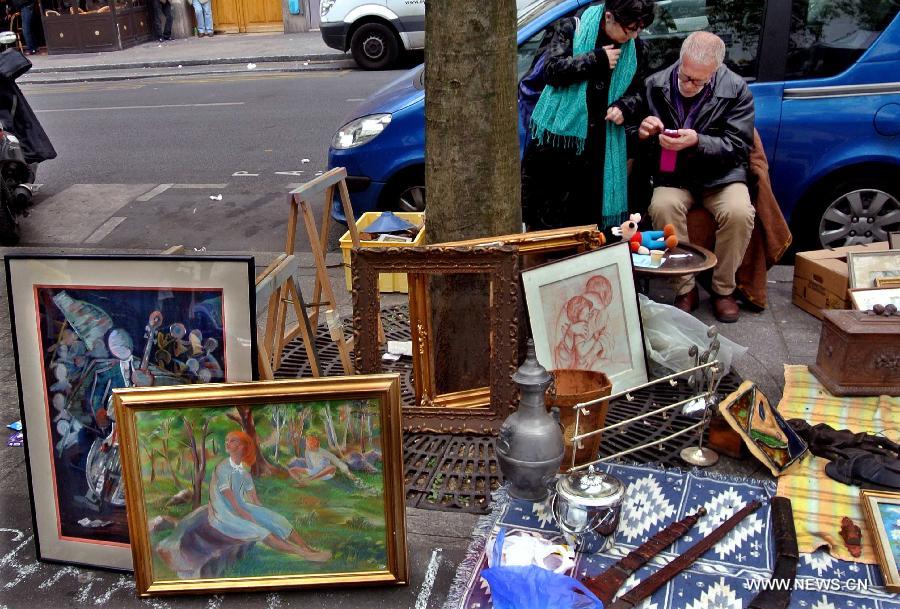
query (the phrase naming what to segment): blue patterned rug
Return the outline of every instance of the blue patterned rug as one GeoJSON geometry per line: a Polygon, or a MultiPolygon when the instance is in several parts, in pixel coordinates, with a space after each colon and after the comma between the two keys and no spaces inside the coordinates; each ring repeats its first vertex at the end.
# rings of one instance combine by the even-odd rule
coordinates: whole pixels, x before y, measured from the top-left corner
{"type": "MultiPolygon", "coordinates": [[[[775,482],[735,479],[701,471],[662,470],[646,466],[609,465],[600,467],[624,481],[628,489],[614,549],[601,554],[578,554],[575,566],[568,574],[578,578],[597,575],[661,529],[704,506],[708,513],[693,529],[626,581],[619,593],[623,593],[688,549],[753,498],[770,499],[775,493],[775,482]]],[[[636,609],[742,609],[758,593],[753,584],[771,579],[774,558],[774,546],[769,526],[769,507],[768,503],[747,517],[736,528],[692,565],[639,605],[636,609]]],[[[790,607],[798,609],[900,609],[900,595],[885,591],[879,567],[836,560],[823,550],[810,554],[802,554],[790,607]]],[[[495,510],[479,523],[465,560],[460,566],[444,609],[488,609],[492,607],[489,588],[479,574],[487,567],[485,548],[489,538],[495,537],[500,527],[538,531],[547,538],[562,539],[546,505],[508,498],[504,488],[494,495],[495,510]]]]}

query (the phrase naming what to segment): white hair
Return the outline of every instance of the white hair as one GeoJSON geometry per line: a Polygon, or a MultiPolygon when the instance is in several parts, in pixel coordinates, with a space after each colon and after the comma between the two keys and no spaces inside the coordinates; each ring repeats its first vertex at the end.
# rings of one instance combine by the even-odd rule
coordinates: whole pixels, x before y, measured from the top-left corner
{"type": "Polygon", "coordinates": [[[688,36],[684,41],[681,47],[680,56],[682,60],[687,57],[698,63],[706,64],[714,62],[718,66],[723,64],[726,53],[726,47],[721,38],[709,32],[701,31],[695,31],[688,36]]]}

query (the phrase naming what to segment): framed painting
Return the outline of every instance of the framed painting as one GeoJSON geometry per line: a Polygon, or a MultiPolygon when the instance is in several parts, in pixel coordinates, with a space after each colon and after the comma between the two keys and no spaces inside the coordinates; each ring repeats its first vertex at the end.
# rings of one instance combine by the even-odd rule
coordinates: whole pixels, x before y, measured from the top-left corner
{"type": "MultiPolygon", "coordinates": [[[[862,311],[872,310],[875,305],[880,304],[884,306],[893,304],[900,309],[900,284],[896,287],[858,288],[849,290],[852,302],[855,308],[862,311]]],[[[897,278],[899,283],[900,278],[897,278]]]]}
{"type": "Polygon", "coordinates": [[[631,253],[627,243],[619,243],[523,271],[522,279],[538,361],[549,370],[570,369],[592,370],[605,373],[612,383],[613,394],[647,382],[648,376],[644,347],[642,325],[633,275],[631,253]]]}
{"type": "Polygon", "coordinates": [[[787,423],[778,411],[770,405],[769,401],[756,384],[751,381],[744,381],[739,388],[725,398],[719,405],[719,410],[729,425],[739,434],[750,451],[761,462],[777,477],[783,474],[807,452],[808,445],[787,423]]]}
{"type": "Polygon", "coordinates": [[[140,596],[295,587],[395,584],[406,584],[408,573],[405,539],[405,517],[398,374],[300,380],[116,390],[115,399],[120,431],[136,582],[140,596]],[[168,474],[178,466],[163,458],[166,439],[176,428],[187,468],[179,471],[180,485],[168,474]]]}
{"type": "Polygon", "coordinates": [[[878,279],[895,279],[900,278],[900,251],[894,250],[882,250],[870,252],[850,252],[848,256],[849,284],[850,289],[876,287],[878,279]]]}
{"type": "Polygon", "coordinates": [[[870,537],[875,548],[878,561],[887,589],[894,592],[900,592],[900,544],[900,492],[888,492],[868,490],[863,489],[860,493],[860,500],[869,529],[870,537]]]}
{"type": "MultiPolygon", "coordinates": [[[[109,256],[45,256],[9,255],[5,261],[17,373],[38,559],[124,570],[132,566],[112,394],[114,388],[254,380],[256,376],[256,353],[254,269],[253,257],[109,256]]],[[[173,457],[177,442],[168,448],[173,457]]]]}
{"type": "Polygon", "coordinates": [[[405,430],[417,432],[426,431],[442,433],[495,433],[510,413],[517,399],[517,388],[511,377],[518,365],[519,302],[518,267],[518,249],[513,246],[486,246],[450,247],[354,248],[352,252],[355,352],[357,370],[365,374],[380,372],[381,360],[377,321],[380,314],[380,301],[377,281],[380,272],[408,272],[410,280],[410,318],[417,321],[411,329],[417,395],[415,404],[403,408],[405,430]],[[434,275],[486,275],[488,287],[484,300],[485,306],[471,305],[456,317],[462,323],[470,323],[475,315],[487,320],[488,331],[482,347],[489,356],[486,385],[449,391],[435,387],[434,372],[442,364],[438,358],[446,354],[434,344],[441,339],[453,340],[453,329],[444,329],[442,335],[432,332],[430,320],[431,308],[424,282],[434,275]]]}

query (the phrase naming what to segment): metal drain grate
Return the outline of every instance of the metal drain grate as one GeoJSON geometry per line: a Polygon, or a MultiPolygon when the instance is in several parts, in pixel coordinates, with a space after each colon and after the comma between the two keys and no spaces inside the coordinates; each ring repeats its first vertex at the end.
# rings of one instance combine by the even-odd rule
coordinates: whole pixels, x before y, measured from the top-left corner
{"type": "MultiPolygon", "coordinates": [[[[456,436],[441,434],[404,434],[404,470],[407,506],[443,511],[488,513],[491,493],[503,483],[492,437],[456,436]]],[[[629,448],[665,437],[696,423],[697,419],[676,411],[657,415],[603,434],[599,456],[608,456],[629,448]]],[[[684,382],[674,387],[662,384],[635,392],[631,401],[621,398],[611,403],[607,414],[606,425],[617,423],[689,396],[684,382]]],[[[682,449],[696,443],[696,435],[686,434],[656,446],[631,453],[626,459],[634,462],[657,463],[667,466],[685,466],[678,455],[682,449]]],[[[302,341],[299,337],[285,347],[282,366],[276,373],[277,378],[310,377],[311,373],[302,341]]],[[[402,304],[382,309],[382,319],[387,340],[407,341],[411,339],[407,304],[402,304]]],[[[316,347],[323,376],[344,374],[337,348],[330,338],[326,327],[317,328],[316,347]]],[[[404,358],[396,362],[383,362],[383,371],[400,373],[401,379],[401,400],[403,405],[413,405],[414,393],[411,360],[404,358]]],[[[720,382],[719,393],[724,396],[737,389],[741,380],[733,371],[720,382]]],[[[343,323],[348,329],[353,322],[347,317],[343,323]]]]}
{"type": "Polygon", "coordinates": [[[502,484],[493,438],[431,434],[406,434],[404,438],[404,452],[406,499],[407,506],[444,511],[461,511],[477,513],[488,513],[492,493],[502,484]]]}

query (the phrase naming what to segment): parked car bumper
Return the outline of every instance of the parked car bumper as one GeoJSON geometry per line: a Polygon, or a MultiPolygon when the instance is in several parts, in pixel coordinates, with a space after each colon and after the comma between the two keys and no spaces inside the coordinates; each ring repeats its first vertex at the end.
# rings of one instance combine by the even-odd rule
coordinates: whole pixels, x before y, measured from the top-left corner
{"type": "Polygon", "coordinates": [[[326,45],[332,48],[342,51],[347,51],[349,47],[348,35],[350,26],[348,23],[341,22],[339,23],[333,23],[329,24],[325,23],[320,24],[320,30],[322,38],[326,45]]]}

